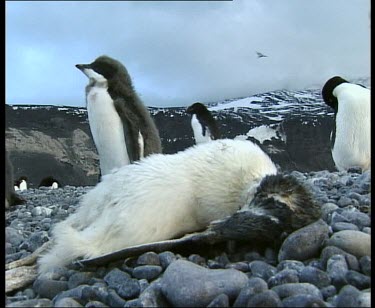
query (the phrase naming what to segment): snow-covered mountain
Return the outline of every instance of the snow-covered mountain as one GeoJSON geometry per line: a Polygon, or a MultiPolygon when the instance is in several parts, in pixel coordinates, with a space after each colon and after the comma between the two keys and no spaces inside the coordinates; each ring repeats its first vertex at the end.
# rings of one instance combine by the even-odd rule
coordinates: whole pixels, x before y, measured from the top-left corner
{"type": "MultiPolygon", "coordinates": [[[[280,90],[208,104],[209,109],[217,120],[223,137],[235,139],[249,139],[260,145],[283,170],[315,171],[320,170],[335,170],[331,156],[329,135],[333,126],[334,112],[322,101],[321,89],[317,88],[295,91],[280,90]]],[[[92,140],[85,107],[50,106],[6,105],[6,145],[15,168],[15,178],[24,175],[28,176],[30,187],[37,186],[43,177],[52,176],[59,180],[63,185],[93,185],[97,182],[98,170],[98,157],[92,140]]],[[[158,108],[150,107],[149,109],[159,129],[164,153],[175,153],[194,144],[193,134],[190,124],[190,115],[185,113],[185,108],[158,108]]],[[[370,88],[370,78],[355,81],[370,88]]]]}

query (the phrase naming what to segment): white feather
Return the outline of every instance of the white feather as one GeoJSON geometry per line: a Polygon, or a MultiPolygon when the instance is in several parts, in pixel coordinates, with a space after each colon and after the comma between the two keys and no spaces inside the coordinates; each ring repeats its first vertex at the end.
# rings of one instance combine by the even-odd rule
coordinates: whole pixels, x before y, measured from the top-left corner
{"type": "Polygon", "coordinates": [[[197,118],[195,113],[192,117],[191,120],[191,124],[193,131],[196,144],[198,144],[212,141],[210,132],[207,126],[206,128],[205,135],[203,135],[203,129],[201,124],[197,118]]]}

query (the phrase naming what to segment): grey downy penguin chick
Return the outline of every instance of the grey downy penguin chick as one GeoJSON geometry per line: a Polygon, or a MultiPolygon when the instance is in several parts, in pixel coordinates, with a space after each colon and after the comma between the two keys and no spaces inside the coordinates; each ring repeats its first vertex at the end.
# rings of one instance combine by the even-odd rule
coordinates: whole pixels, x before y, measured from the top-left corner
{"type": "Polygon", "coordinates": [[[90,64],[77,64],[76,67],[82,71],[89,79],[89,83],[86,87],[86,99],[89,122],[94,141],[99,154],[100,162],[101,175],[105,175],[111,172],[115,169],[133,162],[154,153],[161,153],[161,142],[157,128],[148,111],[138,96],[133,87],[131,78],[126,69],[120,62],[107,56],[100,56],[95,61],[90,64]]]}
{"type": "Polygon", "coordinates": [[[216,121],[210,112],[206,107],[206,106],[198,102],[193,104],[187,108],[186,112],[192,115],[191,124],[193,131],[196,144],[212,141],[220,138],[220,134],[218,126],[216,121]]]}
{"type": "Polygon", "coordinates": [[[324,102],[334,110],[335,116],[335,120],[333,130],[331,134],[331,145],[332,157],[336,166],[339,171],[347,170],[353,168],[360,168],[364,171],[369,170],[371,166],[371,105],[370,90],[362,86],[350,82],[338,76],[335,76],[327,81],[322,90],[322,95],[324,102]]]}
{"type": "Polygon", "coordinates": [[[13,171],[13,166],[9,158],[8,152],[6,150],[5,157],[6,161],[5,176],[5,207],[8,208],[11,206],[20,204],[24,204],[26,201],[16,193],[14,188],[13,171]]]}

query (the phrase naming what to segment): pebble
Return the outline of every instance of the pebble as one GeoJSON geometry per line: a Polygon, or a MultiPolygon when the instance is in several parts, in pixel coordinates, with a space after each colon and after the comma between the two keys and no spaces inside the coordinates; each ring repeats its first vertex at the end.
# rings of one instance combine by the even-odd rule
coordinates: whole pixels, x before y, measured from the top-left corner
{"type": "Polygon", "coordinates": [[[347,252],[357,257],[367,256],[371,256],[371,235],[358,231],[348,230],[344,230],[333,234],[326,244],[329,245],[335,246],[342,249],[347,252]]]}
{"type": "Polygon", "coordinates": [[[176,257],[174,253],[169,251],[164,251],[166,252],[159,253],[159,258],[160,264],[162,267],[164,271],[172,262],[176,260],[176,257]]]}
{"type": "Polygon", "coordinates": [[[208,307],[229,307],[229,299],[227,295],[223,293],[214,298],[207,306],[208,307]]]}
{"type": "Polygon", "coordinates": [[[269,287],[271,288],[275,286],[287,283],[298,283],[299,281],[298,273],[296,270],[292,269],[284,269],[273,276],[269,278],[267,282],[269,287]]]}
{"type": "Polygon", "coordinates": [[[280,298],[284,298],[300,294],[309,294],[318,297],[322,299],[322,295],[317,287],[309,283],[289,283],[277,286],[276,286],[270,289],[276,292],[280,298]]]}
{"type": "Polygon", "coordinates": [[[343,285],[347,284],[346,277],[346,275],[348,271],[348,267],[344,256],[342,255],[334,255],[328,259],[327,264],[327,273],[328,275],[331,279],[333,285],[338,289],[340,289],[343,285]]]}
{"type": "Polygon", "coordinates": [[[281,307],[281,301],[278,295],[275,291],[271,290],[268,290],[261,293],[256,294],[250,298],[247,304],[247,307],[281,307]]]}
{"type": "Polygon", "coordinates": [[[259,261],[257,260],[249,263],[249,267],[253,276],[262,278],[262,279],[266,281],[277,273],[277,269],[273,266],[263,261],[259,261]]]}
{"type": "Polygon", "coordinates": [[[359,261],[361,270],[363,274],[368,275],[366,276],[371,276],[371,257],[369,256],[362,256],[359,261]]]}
{"type": "Polygon", "coordinates": [[[296,295],[288,297],[282,300],[282,303],[284,307],[328,307],[328,305],[319,297],[313,295],[307,294],[298,294],[300,295],[296,295]]]}
{"type": "Polygon", "coordinates": [[[139,266],[135,267],[132,274],[133,276],[134,277],[138,279],[145,279],[149,281],[154,279],[157,278],[162,271],[162,267],[157,265],[142,265],[144,266],[139,266]]]}
{"type": "Polygon", "coordinates": [[[243,287],[235,301],[233,305],[233,307],[246,307],[248,302],[253,295],[264,292],[268,290],[268,286],[266,282],[262,279],[258,277],[251,277],[248,281],[245,287],[243,287]]]}
{"type": "Polygon", "coordinates": [[[320,289],[324,287],[329,286],[331,283],[331,279],[327,273],[326,272],[314,267],[310,266],[306,266],[301,272],[299,276],[299,281],[302,282],[306,282],[314,285],[320,289]]]}
{"type": "Polygon", "coordinates": [[[137,261],[137,265],[160,265],[160,262],[159,255],[154,252],[146,252],[138,257],[137,261]]]}
{"type": "Polygon", "coordinates": [[[319,250],[323,245],[325,241],[328,237],[329,230],[328,225],[321,219],[290,234],[285,240],[282,244],[278,256],[279,261],[294,259],[292,260],[305,260],[316,256],[319,254],[319,250]]]}
{"type": "Polygon", "coordinates": [[[165,271],[161,281],[161,289],[168,302],[175,306],[186,306],[195,307],[207,306],[214,298],[223,293],[227,294],[230,300],[234,300],[238,295],[241,289],[246,285],[248,278],[244,273],[233,269],[218,269],[214,270],[205,268],[191,262],[183,260],[175,260],[165,271]]]}
{"type": "Polygon", "coordinates": [[[52,280],[41,278],[37,278],[33,284],[33,288],[38,295],[42,298],[45,298],[52,299],[58,294],[69,289],[68,284],[66,281],[60,281],[52,280]]]}
{"type": "Polygon", "coordinates": [[[351,285],[355,287],[360,290],[366,289],[370,287],[371,282],[371,278],[370,277],[363,274],[359,273],[355,271],[350,270],[346,273],[345,277],[346,281],[351,285]]]}
{"type": "Polygon", "coordinates": [[[104,281],[108,284],[109,287],[114,289],[119,295],[125,299],[130,299],[134,298],[138,296],[140,292],[140,288],[138,280],[132,279],[130,275],[116,268],[114,268],[104,277],[104,281]]]}
{"type": "Polygon", "coordinates": [[[340,291],[336,299],[335,303],[336,307],[371,307],[371,300],[369,296],[364,293],[362,293],[356,288],[350,285],[345,285],[340,291]]]}

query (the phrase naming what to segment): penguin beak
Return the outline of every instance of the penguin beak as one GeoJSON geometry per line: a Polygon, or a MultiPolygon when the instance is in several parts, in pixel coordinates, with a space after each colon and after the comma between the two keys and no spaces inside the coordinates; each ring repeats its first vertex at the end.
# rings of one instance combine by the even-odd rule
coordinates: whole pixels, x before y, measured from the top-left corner
{"type": "Polygon", "coordinates": [[[83,73],[84,69],[90,68],[90,65],[88,64],[76,64],[75,66],[80,70],[81,70],[83,73]]]}

